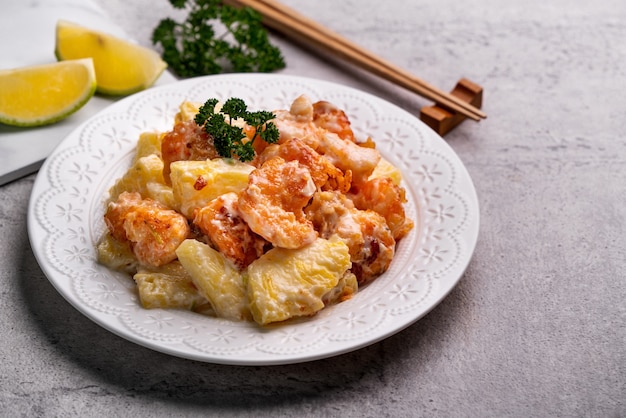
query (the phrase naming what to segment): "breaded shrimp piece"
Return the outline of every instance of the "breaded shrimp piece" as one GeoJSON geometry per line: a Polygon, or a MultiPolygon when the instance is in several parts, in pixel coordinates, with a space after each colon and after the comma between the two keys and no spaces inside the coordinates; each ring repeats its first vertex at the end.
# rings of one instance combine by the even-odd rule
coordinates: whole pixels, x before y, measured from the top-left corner
{"type": "Polygon", "coordinates": [[[206,207],[195,209],[193,223],[199,228],[201,232],[208,236],[215,247],[229,259],[241,270],[245,269],[247,266],[262,255],[269,243],[250,229],[241,216],[238,209],[238,193],[230,192],[213,199],[206,207]]]}
{"type": "Polygon", "coordinates": [[[313,121],[315,125],[323,129],[336,134],[342,139],[357,142],[351,127],[351,124],[348,117],[344,111],[333,104],[326,101],[319,101],[313,104],[313,121]]]}
{"type": "Polygon", "coordinates": [[[319,143],[319,138],[322,132],[312,121],[301,121],[289,112],[284,110],[279,110],[274,112],[276,118],[272,121],[276,126],[280,133],[278,144],[294,138],[298,138],[304,141],[308,145],[314,149],[316,149],[319,143]]]}
{"type": "Polygon", "coordinates": [[[296,161],[285,162],[284,158],[276,157],[265,162],[261,167],[256,169],[250,174],[248,186],[240,194],[238,202],[241,215],[252,230],[277,247],[296,249],[311,243],[318,237],[311,222],[305,218],[303,209],[308,203],[316,188],[308,169],[296,161]]]}
{"type": "Polygon", "coordinates": [[[319,140],[319,136],[322,131],[313,121],[313,104],[307,96],[301,95],[293,101],[289,110],[277,110],[273,112],[277,117],[273,120],[280,133],[279,144],[294,138],[299,138],[311,147],[315,149],[319,140]]]}
{"type": "Polygon", "coordinates": [[[305,209],[305,216],[313,223],[314,227],[319,233],[322,238],[327,238],[333,235],[336,231],[339,223],[339,219],[355,208],[354,203],[345,195],[336,191],[317,191],[314,195],[310,203],[305,209]]]}
{"type": "Polygon", "coordinates": [[[120,242],[128,242],[135,256],[141,264],[156,267],[166,264],[176,259],[175,249],[189,236],[190,229],[185,217],[155,201],[150,199],[142,199],[139,193],[122,192],[115,202],[110,202],[104,217],[105,222],[112,236],[120,242]]]}
{"type": "Polygon", "coordinates": [[[219,157],[213,143],[213,139],[193,120],[187,120],[175,124],[172,130],[166,133],[162,139],[161,148],[161,153],[164,164],[163,171],[163,175],[165,182],[169,185],[171,184],[170,175],[170,163],[177,161],[200,160],[212,159],[219,157]]]}
{"type": "Polygon", "coordinates": [[[395,241],[383,217],[374,211],[354,209],[340,218],[337,228],[337,233],[349,247],[352,264],[351,270],[357,278],[359,285],[368,283],[386,271],[389,267],[395,253],[395,241]]]}
{"type": "Polygon", "coordinates": [[[334,192],[317,192],[314,196],[311,203],[306,209],[306,215],[313,223],[322,238],[328,238],[336,233],[348,246],[352,263],[351,271],[357,278],[359,285],[366,284],[387,270],[395,253],[395,241],[384,218],[374,211],[357,209],[348,198],[341,194],[334,192]]]}
{"type": "Polygon", "coordinates": [[[121,192],[118,196],[116,201],[108,203],[104,218],[105,223],[112,236],[118,241],[124,243],[129,241],[124,225],[126,216],[129,211],[133,210],[134,207],[141,204],[142,198],[140,194],[135,192],[121,192]]]}
{"type": "Polygon", "coordinates": [[[328,158],[331,163],[345,173],[351,170],[352,176],[352,182],[357,185],[365,182],[369,177],[376,167],[381,158],[379,151],[373,148],[366,147],[362,147],[351,141],[342,139],[335,133],[327,132],[320,136],[320,141],[316,151],[328,158]]]}
{"type": "Polygon", "coordinates": [[[319,190],[338,189],[343,192],[347,192],[350,188],[351,172],[348,171],[346,175],[336,167],[326,158],[318,153],[299,139],[293,138],[281,144],[277,150],[277,155],[288,161],[296,161],[308,168],[314,183],[319,190]]]}
{"type": "Polygon", "coordinates": [[[395,240],[399,240],[407,234],[413,227],[413,221],[406,216],[403,204],[406,203],[405,190],[401,187],[396,185],[393,180],[387,177],[382,177],[369,180],[357,188],[353,189],[349,196],[354,202],[356,207],[363,210],[369,209],[378,213],[384,217],[392,233],[395,240]]]}

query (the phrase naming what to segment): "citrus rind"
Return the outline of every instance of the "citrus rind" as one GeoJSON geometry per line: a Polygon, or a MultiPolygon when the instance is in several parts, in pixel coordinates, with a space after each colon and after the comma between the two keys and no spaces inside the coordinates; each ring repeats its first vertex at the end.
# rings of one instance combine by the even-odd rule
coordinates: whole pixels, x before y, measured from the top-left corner
{"type": "Polygon", "coordinates": [[[51,124],[66,118],[80,109],[89,101],[96,91],[96,76],[93,62],[90,58],[52,63],[5,70],[0,70],[0,123],[7,125],[22,127],[33,127],[51,124]]]}
{"type": "Polygon", "coordinates": [[[58,60],[93,58],[97,81],[97,92],[102,94],[115,96],[128,95],[145,89],[153,85],[167,66],[156,51],[104,32],[94,30],[63,20],[58,20],[56,27],[56,37],[55,54],[58,60]]]}

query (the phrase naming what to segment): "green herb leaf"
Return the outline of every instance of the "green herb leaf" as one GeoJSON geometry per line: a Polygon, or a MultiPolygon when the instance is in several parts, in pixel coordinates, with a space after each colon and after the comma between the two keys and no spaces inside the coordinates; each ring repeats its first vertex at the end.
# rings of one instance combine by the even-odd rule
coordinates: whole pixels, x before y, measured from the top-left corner
{"type": "Polygon", "coordinates": [[[224,104],[220,112],[227,114],[232,118],[243,118],[245,121],[245,117],[248,113],[247,110],[247,106],[242,99],[234,98],[229,98],[224,104]]]}
{"type": "Polygon", "coordinates": [[[223,4],[221,0],[170,0],[171,5],[178,9],[189,9],[185,22],[177,22],[170,18],[163,19],[153,31],[152,38],[153,44],[162,48],[162,57],[176,74],[182,77],[188,77],[226,72],[270,72],[285,67],[285,62],[279,49],[270,43],[267,31],[261,23],[261,15],[250,7],[237,8],[223,4]]]}
{"type": "Polygon", "coordinates": [[[198,112],[194,118],[196,123],[201,127],[215,112],[215,106],[220,102],[214,98],[208,100],[200,107],[198,112]]]}
{"type": "Polygon", "coordinates": [[[194,119],[197,124],[204,127],[205,132],[212,137],[215,148],[219,155],[226,158],[238,158],[241,162],[251,161],[256,155],[253,142],[257,137],[269,143],[276,143],[279,138],[279,131],[275,124],[269,121],[277,117],[271,112],[266,111],[248,112],[246,103],[242,99],[236,98],[230,98],[225,101],[219,113],[215,113],[215,108],[218,103],[217,99],[213,98],[206,101],[200,108],[194,119]],[[233,124],[233,120],[241,118],[256,131],[252,141],[243,141],[247,138],[242,128],[233,124]]]}
{"type": "Polygon", "coordinates": [[[272,144],[278,142],[280,134],[279,130],[274,123],[270,122],[265,124],[265,128],[258,133],[261,139],[268,143],[272,144]]]}

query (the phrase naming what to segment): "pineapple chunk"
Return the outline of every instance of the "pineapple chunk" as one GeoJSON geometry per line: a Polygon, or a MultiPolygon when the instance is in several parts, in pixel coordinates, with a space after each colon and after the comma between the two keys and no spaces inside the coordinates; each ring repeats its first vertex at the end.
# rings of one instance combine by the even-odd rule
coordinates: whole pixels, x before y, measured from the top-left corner
{"type": "Polygon", "coordinates": [[[368,179],[372,179],[382,177],[389,177],[395,185],[399,186],[402,180],[402,175],[400,170],[387,160],[383,158],[381,158],[374,170],[368,179]]]}
{"type": "Polygon", "coordinates": [[[191,310],[203,305],[208,302],[198,291],[189,275],[179,262],[175,261],[154,270],[146,270],[140,271],[133,277],[137,285],[140,300],[143,307],[147,309],[156,308],[179,308],[191,310]]]}
{"type": "Polygon", "coordinates": [[[97,246],[97,259],[99,263],[113,270],[134,274],[136,272],[138,261],[132,251],[128,243],[122,243],[117,240],[108,232],[107,232],[97,246]]]}
{"type": "Polygon", "coordinates": [[[358,281],[356,275],[350,271],[347,271],[339,281],[337,285],[330,291],[325,294],[322,299],[325,306],[336,304],[350,299],[358,290],[358,281]]]}
{"type": "MultiPolygon", "coordinates": [[[[116,200],[119,195],[124,191],[131,192],[137,192],[141,194],[142,198],[148,198],[156,201],[171,209],[175,209],[175,202],[172,189],[164,183],[163,174],[163,162],[157,154],[153,153],[137,158],[133,164],[122,178],[118,179],[114,186],[109,190],[110,200],[116,200]]],[[[149,152],[149,145],[145,145],[138,148],[138,153],[149,152]]],[[[142,138],[146,137],[142,134],[142,138]]]]}
{"type": "Polygon", "coordinates": [[[179,112],[175,116],[175,123],[188,121],[194,119],[196,114],[198,113],[199,109],[202,105],[202,103],[197,102],[183,101],[179,107],[179,112]]]}
{"type": "Polygon", "coordinates": [[[111,200],[115,200],[124,191],[140,193],[144,198],[149,197],[147,191],[147,184],[153,182],[164,184],[163,175],[163,162],[155,153],[139,158],[119,180],[113,185],[109,192],[111,200]]]}
{"type": "Polygon", "coordinates": [[[148,156],[153,154],[161,158],[161,142],[162,134],[155,132],[144,132],[141,133],[137,144],[135,156],[133,163],[136,163],[140,158],[148,156]]]}
{"type": "Polygon", "coordinates": [[[324,307],[323,297],[337,286],[339,281],[351,266],[350,256],[348,246],[334,235],[329,240],[318,238],[311,245],[295,250],[276,248],[272,249],[248,266],[248,297],[252,314],[255,321],[262,325],[285,320],[293,317],[313,315],[324,307]]]}
{"type": "Polygon", "coordinates": [[[171,178],[174,200],[180,212],[191,220],[195,208],[201,208],[220,195],[230,192],[238,192],[244,189],[248,183],[248,176],[255,168],[254,166],[234,160],[217,158],[212,160],[200,161],[176,161],[171,164],[171,178]]]}
{"type": "Polygon", "coordinates": [[[157,182],[147,182],[145,189],[145,197],[157,201],[165,206],[170,209],[176,209],[176,203],[173,194],[172,188],[168,186],[163,183],[157,182]]]}
{"type": "Polygon", "coordinates": [[[190,275],[193,282],[200,292],[211,304],[217,316],[228,319],[241,320],[249,319],[250,315],[243,278],[237,269],[220,253],[209,246],[196,240],[188,239],[179,246],[176,252],[180,262],[190,275]]]}

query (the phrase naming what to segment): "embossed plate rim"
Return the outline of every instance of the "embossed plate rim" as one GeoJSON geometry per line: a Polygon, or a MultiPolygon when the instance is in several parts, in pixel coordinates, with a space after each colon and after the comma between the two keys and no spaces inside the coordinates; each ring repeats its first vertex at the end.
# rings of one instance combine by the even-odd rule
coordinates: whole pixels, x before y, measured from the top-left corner
{"type": "Polygon", "coordinates": [[[28,233],[36,259],[52,285],[76,309],[104,328],[132,342],[174,356],[207,362],[238,365],[266,365],[295,363],[326,358],[359,349],[395,334],[418,320],[440,303],[458,283],[471,259],[478,238],[479,214],[476,192],[465,166],[445,141],[411,114],[386,101],[356,89],[325,81],[302,77],[268,74],[231,74],[196,78],[152,88],[121,100],[86,121],[63,140],[44,163],[34,184],[28,210],[28,233]],[[262,329],[252,324],[234,323],[180,311],[144,310],[138,304],[130,282],[96,263],[93,238],[101,229],[102,193],[124,170],[139,132],[154,126],[163,130],[182,99],[204,100],[207,91],[236,92],[239,97],[255,101],[260,91],[285,93],[257,104],[269,109],[280,101],[282,109],[302,91],[316,100],[328,100],[346,108],[356,131],[363,135],[372,134],[383,154],[402,168],[409,200],[408,209],[420,224],[399,244],[398,254],[389,271],[350,300],[325,310],[312,318],[262,329]]]}

